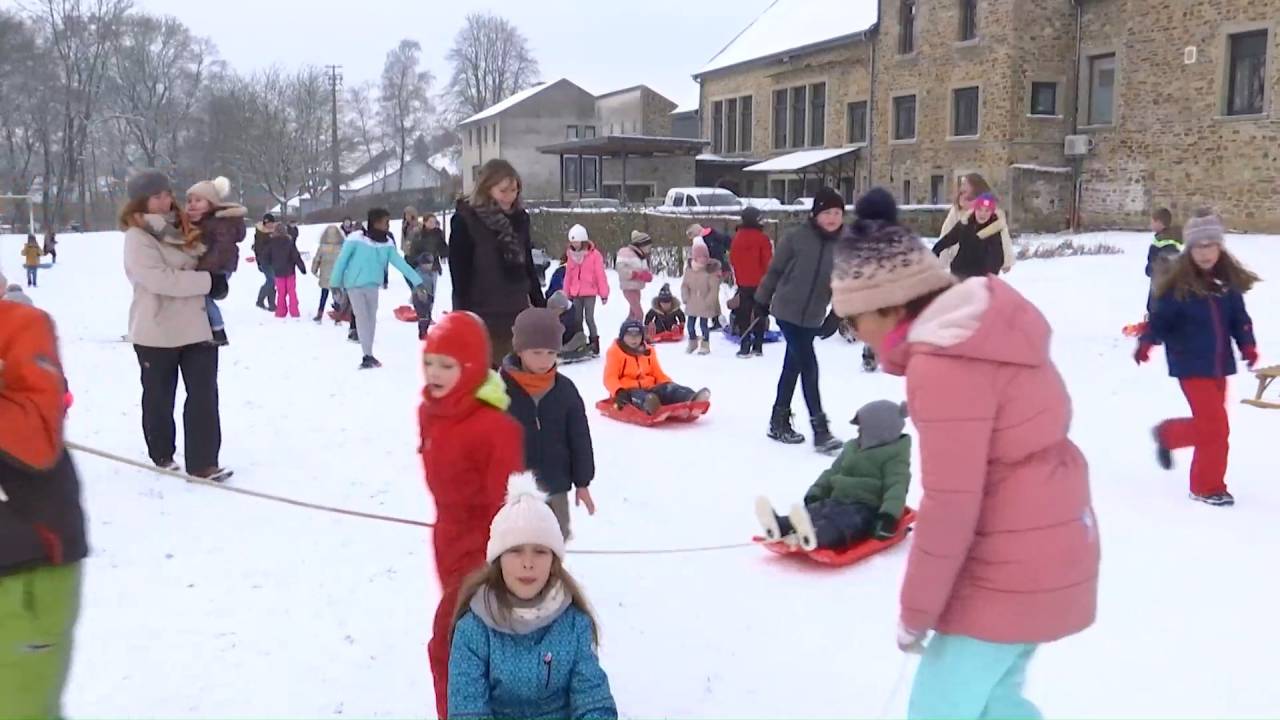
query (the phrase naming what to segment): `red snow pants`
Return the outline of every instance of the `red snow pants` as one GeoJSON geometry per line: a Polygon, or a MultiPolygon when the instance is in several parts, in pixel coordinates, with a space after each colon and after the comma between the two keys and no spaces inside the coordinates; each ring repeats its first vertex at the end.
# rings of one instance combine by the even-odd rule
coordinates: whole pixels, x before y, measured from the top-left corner
{"type": "Polygon", "coordinates": [[[1158,431],[1161,442],[1170,450],[1193,447],[1194,453],[1190,471],[1190,488],[1192,493],[1202,497],[1227,492],[1225,478],[1228,462],[1230,428],[1225,402],[1226,378],[1182,378],[1179,383],[1191,409],[1192,418],[1168,419],[1160,425],[1158,431]]]}
{"type": "Polygon", "coordinates": [[[434,617],[432,637],[427,647],[435,694],[438,717],[442,719],[447,717],[448,700],[447,689],[452,628],[461,587],[467,576],[484,567],[491,514],[486,518],[480,514],[465,514],[460,517],[440,516],[433,530],[434,553],[442,595],[434,617]]]}

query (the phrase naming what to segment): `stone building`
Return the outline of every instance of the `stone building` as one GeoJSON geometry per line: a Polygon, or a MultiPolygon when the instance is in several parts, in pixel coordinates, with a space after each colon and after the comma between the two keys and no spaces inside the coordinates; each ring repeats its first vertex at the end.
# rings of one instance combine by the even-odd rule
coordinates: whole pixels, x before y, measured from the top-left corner
{"type": "MultiPolygon", "coordinates": [[[[1280,231],[1280,54],[1280,0],[854,0],[820,14],[826,22],[804,29],[786,18],[807,16],[812,26],[811,0],[779,0],[694,76],[701,84],[701,114],[723,182],[751,185],[751,169],[795,166],[823,153],[784,157],[821,147],[845,160],[834,170],[831,161],[805,169],[851,194],[873,184],[888,186],[907,204],[951,202],[959,174],[978,171],[992,183],[1019,229],[1056,230],[1075,222],[1086,227],[1143,227],[1151,208],[1165,205],[1181,218],[1203,203],[1217,206],[1234,228],[1280,231]],[[739,167],[723,164],[735,158],[746,161],[739,167]],[[807,128],[796,125],[807,114],[807,128]]],[[[815,178],[772,172],[761,190],[786,202],[811,193],[815,178]]]]}

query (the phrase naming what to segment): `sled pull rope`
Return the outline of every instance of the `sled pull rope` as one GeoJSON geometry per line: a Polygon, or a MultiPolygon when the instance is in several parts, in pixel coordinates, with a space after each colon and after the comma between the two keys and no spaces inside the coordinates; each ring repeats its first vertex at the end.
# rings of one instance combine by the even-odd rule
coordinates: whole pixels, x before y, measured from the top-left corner
{"type": "MultiPolygon", "coordinates": [[[[435,523],[414,519],[348,509],[309,502],[211,481],[170,470],[94,448],[67,441],[66,448],[160,475],[178,479],[190,484],[203,486],[235,494],[321,512],[416,527],[433,528],[435,523]]],[[[568,554],[589,555],[652,555],[685,554],[706,552],[751,547],[753,542],[698,547],[638,550],[583,550],[567,549],[568,554]]]]}

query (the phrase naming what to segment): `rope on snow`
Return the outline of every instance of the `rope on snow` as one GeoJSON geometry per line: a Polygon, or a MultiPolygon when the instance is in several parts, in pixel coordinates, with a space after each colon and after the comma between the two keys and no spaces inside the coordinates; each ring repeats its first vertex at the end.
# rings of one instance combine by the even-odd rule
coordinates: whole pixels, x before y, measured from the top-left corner
{"type": "MultiPolygon", "coordinates": [[[[204,486],[240,495],[316,511],[415,527],[432,528],[434,523],[415,519],[372,513],[309,502],[220,483],[196,477],[180,472],[170,470],[70,441],[65,444],[70,449],[160,475],[182,480],[189,484],[204,486]]],[[[583,550],[569,549],[567,553],[582,555],[657,555],[698,553],[752,547],[754,542],[740,543],[698,547],[639,550],[583,550]]]]}

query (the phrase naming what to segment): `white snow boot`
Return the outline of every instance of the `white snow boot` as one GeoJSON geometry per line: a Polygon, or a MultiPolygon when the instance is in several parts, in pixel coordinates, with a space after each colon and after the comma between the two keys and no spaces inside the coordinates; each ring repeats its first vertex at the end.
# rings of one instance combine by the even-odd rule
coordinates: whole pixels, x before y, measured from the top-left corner
{"type": "Polygon", "coordinates": [[[755,510],[757,518],[764,532],[764,537],[771,542],[778,542],[783,539],[778,519],[773,507],[766,497],[760,496],[755,500],[755,510]]]}
{"type": "Polygon", "coordinates": [[[699,349],[699,343],[698,339],[694,338],[690,338],[687,345],[686,350],[686,354],[692,354],[699,349]]]}
{"type": "Polygon", "coordinates": [[[818,548],[815,529],[810,515],[803,504],[795,504],[788,515],[801,546],[805,550],[810,552],[818,548]]]}

